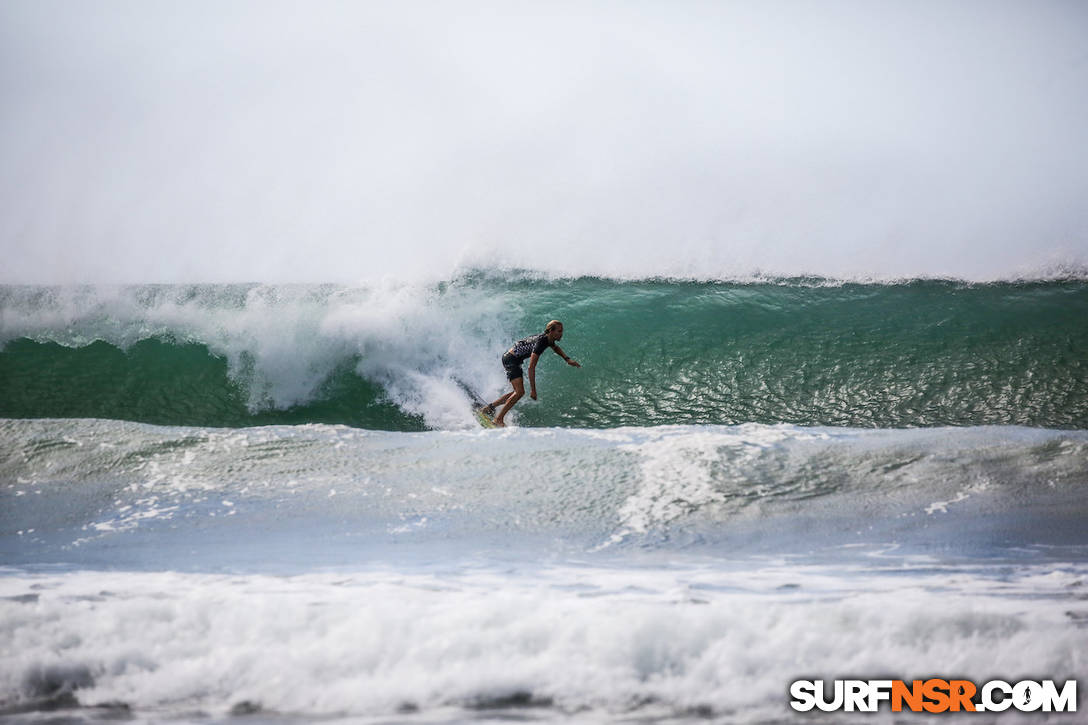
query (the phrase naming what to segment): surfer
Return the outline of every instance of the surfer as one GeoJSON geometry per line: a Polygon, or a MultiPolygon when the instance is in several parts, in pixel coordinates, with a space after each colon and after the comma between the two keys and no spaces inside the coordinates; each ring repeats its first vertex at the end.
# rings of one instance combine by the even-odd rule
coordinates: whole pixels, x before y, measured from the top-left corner
{"type": "Polygon", "coordinates": [[[504,417],[524,394],[524,374],[521,366],[525,358],[529,358],[528,374],[530,386],[530,396],[533,400],[537,399],[535,371],[540,354],[546,349],[550,347],[571,366],[581,368],[580,364],[566,355],[556,343],[563,338],[563,324],[557,320],[550,320],[543,333],[525,338],[515,343],[502,357],[502,363],[513,389],[481,410],[488,415],[494,415],[493,424],[498,427],[505,427],[504,417]],[[494,410],[502,406],[497,415],[494,410]]]}

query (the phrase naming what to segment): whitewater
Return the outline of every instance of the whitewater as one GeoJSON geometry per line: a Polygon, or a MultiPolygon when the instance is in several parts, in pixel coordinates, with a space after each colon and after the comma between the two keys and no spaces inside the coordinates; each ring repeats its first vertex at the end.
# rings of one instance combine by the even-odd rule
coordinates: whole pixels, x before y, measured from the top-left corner
{"type": "MultiPolygon", "coordinates": [[[[789,682],[814,678],[963,676],[974,681],[1080,677],[1088,644],[1084,583],[1088,578],[1088,283],[1076,276],[981,283],[953,280],[845,281],[820,278],[613,279],[478,268],[438,282],[313,285],[0,286],[0,719],[39,723],[59,711],[78,723],[117,718],[179,722],[468,722],[482,719],[581,722],[789,722],[789,682]],[[519,402],[509,430],[482,430],[473,422],[467,390],[488,397],[505,389],[501,352],[554,317],[565,322],[564,349],[584,366],[574,370],[547,353],[538,368],[539,402],[519,402]]],[[[910,721],[883,711],[872,722],[910,721]]]]}

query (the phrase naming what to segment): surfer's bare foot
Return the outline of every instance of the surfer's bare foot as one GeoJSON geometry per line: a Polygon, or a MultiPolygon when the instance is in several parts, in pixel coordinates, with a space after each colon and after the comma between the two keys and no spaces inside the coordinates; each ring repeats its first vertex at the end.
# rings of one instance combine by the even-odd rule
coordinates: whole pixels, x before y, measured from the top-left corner
{"type": "Polygon", "coordinates": [[[491,422],[497,427],[506,427],[504,422],[500,420],[496,419],[495,419],[491,422]]]}

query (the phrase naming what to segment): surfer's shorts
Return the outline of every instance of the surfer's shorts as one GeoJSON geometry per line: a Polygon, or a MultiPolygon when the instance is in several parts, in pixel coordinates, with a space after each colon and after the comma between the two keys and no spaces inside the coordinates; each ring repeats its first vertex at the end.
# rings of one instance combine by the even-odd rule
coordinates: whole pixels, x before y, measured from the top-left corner
{"type": "Polygon", "coordinates": [[[502,361],[508,380],[512,380],[525,377],[524,375],[521,363],[516,357],[508,353],[503,355],[502,361]]]}

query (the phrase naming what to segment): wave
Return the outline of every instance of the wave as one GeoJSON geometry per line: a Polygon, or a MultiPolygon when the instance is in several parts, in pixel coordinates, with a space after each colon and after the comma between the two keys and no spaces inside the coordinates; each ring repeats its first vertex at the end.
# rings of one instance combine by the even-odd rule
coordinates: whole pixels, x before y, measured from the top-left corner
{"type": "Polygon", "coordinates": [[[812,426],[881,427],[1012,425],[1057,428],[1088,428],[1088,282],[1074,278],[978,284],[943,279],[864,284],[817,278],[777,278],[714,282],[550,277],[526,271],[479,270],[429,285],[387,282],[360,288],[329,285],[159,285],[112,287],[0,287],[0,415],[8,417],[98,417],[172,425],[235,426],[319,422],[388,430],[458,429],[473,426],[466,387],[485,397],[497,396],[507,384],[497,359],[510,343],[557,317],[566,323],[565,351],[584,365],[578,371],[547,355],[539,368],[540,404],[519,403],[516,420],[526,426],[591,428],[693,424],[785,423],[812,426]]]}
{"type": "Polygon", "coordinates": [[[1088,461],[1088,432],[997,427],[879,431],[783,426],[680,426],[602,430],[527,429],[503,431],[396,433],[317,425],[235,429],[171,428],[98,420],[0,420],[5,449],[0,462],[0,479],[13,482],[0,526],[7,560],[65,561],[104,554],[114,563],[133,556],[179,565],[228,555],[282,563],[297,557],[386,558],[389,547],[441,543],[443,547],[490,545],[506,549],[563,541],[578,551],[706,545],[736,553],[765,545],[792,550],[859,543],[952,548],[961,556],[1018,546],[1083,545],[1088,461]]]}

